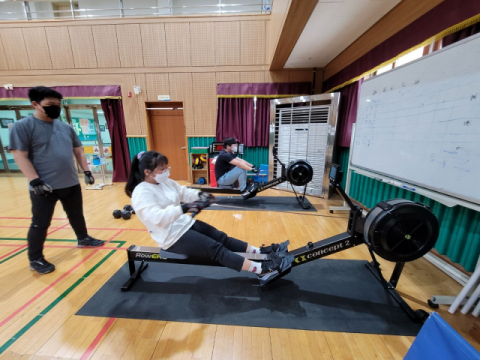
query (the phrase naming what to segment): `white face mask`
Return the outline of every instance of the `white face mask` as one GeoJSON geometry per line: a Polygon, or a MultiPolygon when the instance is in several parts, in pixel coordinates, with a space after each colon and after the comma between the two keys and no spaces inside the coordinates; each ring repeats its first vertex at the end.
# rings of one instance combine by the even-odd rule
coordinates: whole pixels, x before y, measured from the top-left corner
{"type": "Polygon", "coordinates": [[[238,146],[232,146],[232,151],[236,153],[238,148],[236,147],[238,146]]]}
{"type": "Polygon", "coordinates": [[[157,183],[160,184],[165,183],[168,178],[169,178],[170,171],[169,169],[164,172],[160,174],[156,174],[154,178],[157,183]]]}

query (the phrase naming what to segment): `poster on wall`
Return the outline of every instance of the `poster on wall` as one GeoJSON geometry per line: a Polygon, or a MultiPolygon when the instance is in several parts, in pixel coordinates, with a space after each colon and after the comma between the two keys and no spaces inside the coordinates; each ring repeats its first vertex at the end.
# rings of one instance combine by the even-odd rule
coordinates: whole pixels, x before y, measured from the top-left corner
{"type": "Polygon", "coordinates": [[[0,124],[1,128],[11,128],[15,120],[6,118],[1,118],[0,120],[0,124]]]}
{"type": "Polygon", "coordinates": [[[76,118],[72,118],[72,125],[81,141],[97,140],[97,135],[95,129],[95,123],[93,119],[76,118]]]}

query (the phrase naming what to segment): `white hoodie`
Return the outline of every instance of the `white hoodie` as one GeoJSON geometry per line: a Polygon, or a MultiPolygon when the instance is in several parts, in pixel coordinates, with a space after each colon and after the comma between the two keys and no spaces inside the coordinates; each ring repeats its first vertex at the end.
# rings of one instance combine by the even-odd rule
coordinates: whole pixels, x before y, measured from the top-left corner
{"type": "Polygon", "coordinates": [[[195,221],[190,215],[184,214],[180,205],[181,202],[186,203],[199,200],[199,191],[187,188],[186,186],[181,186],[175,181],[171,179],[167,179],[166,183],[158,184],[151,184],[145,181],[136,186],[132,195],[132,205],[135,210],[135,213],[151,234],[152,238],[157,242],[160,248],[167,249],[171,246],[186,232],[191,228],[195,221]]]}

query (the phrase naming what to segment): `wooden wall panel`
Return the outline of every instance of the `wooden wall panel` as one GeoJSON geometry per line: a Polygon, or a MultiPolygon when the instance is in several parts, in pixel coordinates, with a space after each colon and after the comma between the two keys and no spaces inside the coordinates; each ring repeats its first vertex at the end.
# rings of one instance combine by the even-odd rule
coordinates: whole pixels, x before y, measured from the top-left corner
{"type": "Polygon", "coordinates": [[[215,28],[214,23],[194,23],[190,23],[191,47],[191,56],[192,66],[215,66],[215,28]]]}
{"type": "Polygon", "coordinates": [[[97,26],[92,26],[92,30],[94,41],[97,60],[97,64],[99,68],[116,68],[120,67],[120,60],[119,53],[116,30],[115,25],[95,25],[97,26]]]}
{"type": "Polygon", "coordinates": [[[158,95],[170,95],[169,78],[167,73],[163,73],[161,74],[145,74],[145,79],[146,101],[158,101],[158,95]]]}
{"type": "Polygon", "coordinates": [[[265,43],[266,41],[265,48],[265,64],[269,64],[270,62],[270,55],[272,46],[271,35],[271,22],[272,21],[268,20],[266,21],[265,22],[265,43]]]}
{"type": "Polygon", "coordinates": [[[5,53],[2,38],[0,35],[0,70],[8,70],[8,65],[5,55],[5,53]]]}
{"type": "Polygon", "coordinates": [[[313,71],[311,70],[295,70],[293,71],[289,71],[290,75],[289,76],[289,81],[292,82],[313,82],[313,71]]]}
{"type": "Polygon", "coordinates": [[[122,100],[124,112],[125,122],[126,129],[127,135],[142,135],[142,132],[139,119],[138,103],[136,98],[134,96],[130,97],[127,96],[128,91],[133,92],[133,88],[136,84],[135,74],[125,74],[119,77],[119,82],[121,78],[122,84],[121,88],[122,94],[122,100]]]}
{"type": "Polygon", "coordinates": [[[167,46],[167,63],[169,67],[176,66],[191,66],[191,56],[190,33],[189,23],[167,23],[165,26],[165,30],[167,46]]]}
{"type": "Polygon", "coordinates": [[[183,101],[184,118],[187,136],[196,135],[195,131],[194,118],[194,101],[193,94],[192,73],[169,73],[170,93],[171,101],[183,101]]]}
{"type": "Polygon", "coordinates": [[[91,26],[69,26],[68,29],[71,42],[72,51],[74,60],[75,68],[97,68],[97,62],[95,50],[95,46],[93,38],[92,30],[91,26]]]}
{"type": "Polygon", "coordinates": [[[5,28],[0,31],[3,43],[3,49],[5,52],[5,56],[8,66],[8,70],[26,70],[30,69],[29,60],[21,28],[5,28]]]}
{"type": "Polygon", "coordinates": [[[22,31],[28,56],[30,60],[30,69],[53,69],[49,51],[47,51],[48,47],[45,30],[43,27],[38,27],[36,28],[23,28],[22,31]]]}
{"type": "Polygon", "coordinates": [[[216,75],[216,80],[217,84],[224,83],[240,83],[240,72],[217,72],[216,75]]]}
{"type": "Polygon", "coordinates": [[[53,69],[71,69],[75,68],[70,38],[67,26],[60,26],[58,27],[45,27],[46,35],[47,40],[51,58],[53,69]]]}
{"type": "Polygon", "coordinates": [[[141,24],[140,26],[142,42],[144,65],[146,67],[167,67],[166,47],[165,32],[165,28],[163,23],[159,23],[157,24],[141,24]]]}
{"type": "Polygon", "coordinates": [[[258,65],[265,64],[266,42],[266,34],[265,21],[241,21],[241,65],[258,65]]]}
{"type": "Polygon", "coordinates": [[[215,73],[192,73],[195,114],[194,118],[195,122],[194,125],[195,135],[215,135],[217,109],[216,86],[216,78],[215,73]]]}
{"type": "Polygon", "coordinates": [[[290,81],[289,77],[290,73],[289,71],[266,71],[265,74],[265,82],[271,83],[288,82],[290,81]]]}
{"type": "Polygon", "coordinates": [[[235,65],[241,65],[240,50],[240,22],[236,21],[236,22],[215,22],[216,66],[235,65]]]}
{"type": "Polygon", "coordinates": [[[265,72],[263,71],[252,71],[254,72],[249,71],[251,72],[240,72],[240,83],[257,83],[270,82],[265,79],[265,72]]]}
{"type": "Polygon", "coordinates": [[[117,37],[120,62],[120,67],[130,67],[135,68],[144,66],[143,60],[142,37],[141,39],[140,24],[126,24],[124,25],[115,25],[117,37]]]}
{"type": "MultiPolygon", "coordinates": [[[[135,74],[135,85],[141,87],[141,93],[137,95],[133,95],[137,98],[138,118],[138,124],[139,132],[131,135],[148,135],[147,126],[147,121],[145,107],[145,103],[147,100],[147,91],[146,78],[146,74],[135,74]]],[[[130,134],[127,132],[129,136],[130,134]]]]}

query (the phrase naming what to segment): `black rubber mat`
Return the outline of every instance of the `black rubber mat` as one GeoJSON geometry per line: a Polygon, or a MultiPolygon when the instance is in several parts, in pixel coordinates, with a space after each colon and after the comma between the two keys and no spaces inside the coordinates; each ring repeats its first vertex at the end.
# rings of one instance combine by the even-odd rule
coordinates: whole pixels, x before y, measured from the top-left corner
{"type": "Polygon", "coordinates": [[[359,333],[413,336],[420,330],[420,324],[414,323],[387,293],[373,275],[365,266],[366,261],[321,259],[292,269],[291,273],[275,282],[267,289],[260,288],[254,275],[246,272],[238,273],[227,268],[161,263],[151,263],[128,292],[121,292],[121,286],[129,277],[127,263],[80,309],[77,315],[217,324],[359,333]]]}
{"type": "Polygon", "coordinates": [[[284,212],[288,211],[301,212],[307,211],[314,212],[318,212],[313,205],[305,198],[304,205],[305,207],[310,206],[308,210],[302,208],[294,196],[288,197],[276,197],[258,196],[254,198],[245,200],[239,196],[216,196],[214,203],[219,205],[214,205],[204,210],[227,210],[232,211],[236,210],[241,211],[273,211],[284,212]]]}

